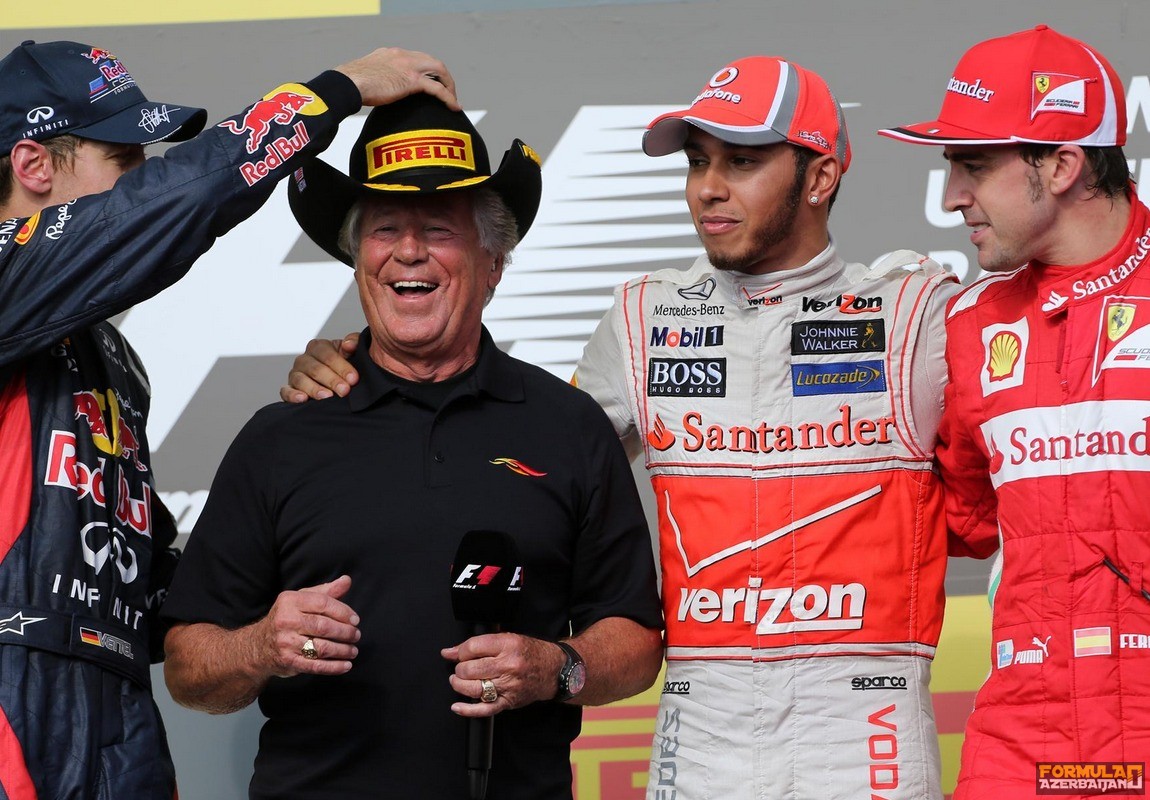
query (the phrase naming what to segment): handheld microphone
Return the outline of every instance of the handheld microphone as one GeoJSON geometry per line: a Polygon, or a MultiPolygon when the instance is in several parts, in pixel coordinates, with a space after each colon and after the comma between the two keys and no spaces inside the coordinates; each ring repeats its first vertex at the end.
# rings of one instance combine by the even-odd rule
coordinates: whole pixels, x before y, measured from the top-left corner
{"type": "MultiPolygon", "coordinates": [[[[516,545],[511,536],[499,531],[478,530],[467,532],[461,541],[452,565],[452,606],[456,620],[471,624],[473,635],[499,632],[502,626],[513,619],[521,594],[523,576],[516,545]]],[[[484,800],[492,761],[493,728],[494,716],[468,719],[467,764],[471,800],[484,800]]]]}

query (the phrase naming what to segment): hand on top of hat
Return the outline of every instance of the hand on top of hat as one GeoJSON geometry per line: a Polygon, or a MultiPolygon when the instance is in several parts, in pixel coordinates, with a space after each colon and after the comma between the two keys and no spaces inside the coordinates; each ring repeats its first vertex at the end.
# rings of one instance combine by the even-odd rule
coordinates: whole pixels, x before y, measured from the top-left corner
{"type": "Polygon", "coordinates": [[[336,68],[353,80],[361,94],[363,106],[387,105],[417,92],[425,92],[441,100],[452,110],[459,111],[461,107],[455,96],[455,82],[445,65],[437,59],[425,53],[397,48],[380,48],[367,55],[336,68]]]}

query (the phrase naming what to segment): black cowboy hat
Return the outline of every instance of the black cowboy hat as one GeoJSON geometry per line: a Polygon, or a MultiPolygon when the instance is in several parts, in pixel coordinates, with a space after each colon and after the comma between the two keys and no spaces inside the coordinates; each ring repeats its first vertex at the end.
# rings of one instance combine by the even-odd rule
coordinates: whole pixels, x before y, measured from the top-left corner
{"type": "Polygon", "coordinates": [[[351,258],[338,247],[339,231],[352,205],[362,197],[397,196],[465,190],[479,186],[490,188],[500,196],[515,217],[520,239],[527,233],[537,213],[542,189],[540,157],[518,138],[504,155],[497,171],[491,172],[486,145],[465,113],[450,110],[442,101],[421,92],[386,106],[377,107],[368,116],[349,159],[349,176],[315,158],[296,172],[288,190],[290,208],[300,225],[313,241],[334,258],[351,266],[351,258]]]}

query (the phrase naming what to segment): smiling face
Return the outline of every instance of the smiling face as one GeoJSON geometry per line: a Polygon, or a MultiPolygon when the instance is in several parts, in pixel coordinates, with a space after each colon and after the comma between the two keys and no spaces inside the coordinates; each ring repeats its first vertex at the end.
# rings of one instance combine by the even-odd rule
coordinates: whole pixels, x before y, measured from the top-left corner
{"type": "Polygon", "coordinates": [[[480,246],[470,193],[456,192],[434,195],[372,199],[364,202],[359,225],[356,277],[361,303],[372,334],[371,355],[376,363],[395,374],[411,380],[443,380],[466,369],[476,360],[481,336],[481,315],[487,296],[499,284],[503,264],[480,246]]]}
{"type": "Polygon", "coordinates": [[[944,157],[951,163],[943,205],[950,211],[960,211],[972,233],[969,240],[977,247],[980,266],[987,271],[1006,271],[1014,269],[1033,259],[1042,259],[1056,231],[1055,200],[1044,184],[1044,165],[1034,166],[1023,160],[1019,147],[1008,145],[968,146],[952,145],[944,148],[944,157]]]}
{"type": "Polygon", "coordinates": [[[806,175],[796,169],[794,146],[785,143],[757,146],[742,146],[729,143],[693,128],[684,147],[688,162],[686,197],[696,229],[711,263],[718,269],[758,274],[801,265],[826,246],[825,222],[821,227],[822,242],[816,242],[819,225],[810,230],[806,220],[800,218],[806,175]]]}

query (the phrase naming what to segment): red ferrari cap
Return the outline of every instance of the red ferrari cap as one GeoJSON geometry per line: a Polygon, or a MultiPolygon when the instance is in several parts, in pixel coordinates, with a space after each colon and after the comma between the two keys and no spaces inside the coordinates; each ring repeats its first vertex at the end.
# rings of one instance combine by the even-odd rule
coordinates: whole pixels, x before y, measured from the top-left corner
{"type": "Polygon", "coordinates": [[[1110,63],[1092,47],[1041,24],[1032,29],[978,43],[964,54],[950,78],[937,120],[881,130],[879,134],[918,144],[1002,144],[1022,142],[1092,146],[1122,146],[1126,140],[1126,111],[1122,84],[1110,63]]]}
{"type": "Polygon", "coordinates": [[[715,73],[688,108],[663,114],[650,123],[643,139],[644,153],[653,156],[666,155],[682,148],[692,125],[728,143],[749,146],[767,145],[786,141],[821,153],[835,155],[845,172],[850,162],[851,153],[842,109],[824,80],[818,75],[792,62],[776,57],[755,56],[737,60],[715,73]]]}

